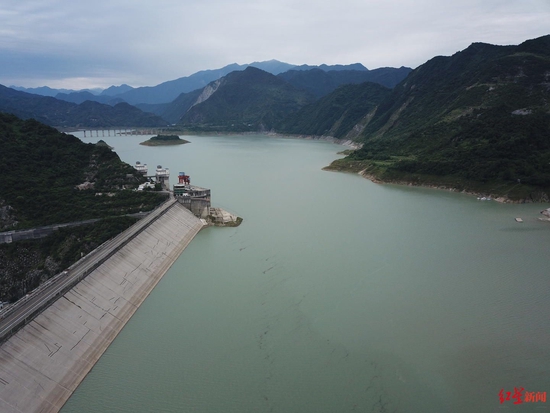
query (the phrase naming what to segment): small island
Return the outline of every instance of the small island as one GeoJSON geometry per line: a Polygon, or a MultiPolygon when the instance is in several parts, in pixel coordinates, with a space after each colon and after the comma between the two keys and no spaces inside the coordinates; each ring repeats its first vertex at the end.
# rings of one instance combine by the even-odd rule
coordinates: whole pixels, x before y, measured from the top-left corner
{"type": "Polygon", "coordinates": [[[140,145],[150,146],[173,145],[177,145],[189,143],[189,141],[182,139],[176,135],[158,135],[153,137],[146,141],[140,143],[140,145]]]}

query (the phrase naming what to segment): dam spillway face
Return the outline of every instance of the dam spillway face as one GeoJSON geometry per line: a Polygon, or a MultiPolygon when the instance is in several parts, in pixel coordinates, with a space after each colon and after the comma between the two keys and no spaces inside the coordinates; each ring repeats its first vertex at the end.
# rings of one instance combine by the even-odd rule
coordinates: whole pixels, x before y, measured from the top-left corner
{"type": "Polygon", "coordinates": [[[203,226],[202,221],[176,201],[162,215],[70,290],[0,346],[0,413],[58,412],[137,309],[190,242],[203,226]]]}

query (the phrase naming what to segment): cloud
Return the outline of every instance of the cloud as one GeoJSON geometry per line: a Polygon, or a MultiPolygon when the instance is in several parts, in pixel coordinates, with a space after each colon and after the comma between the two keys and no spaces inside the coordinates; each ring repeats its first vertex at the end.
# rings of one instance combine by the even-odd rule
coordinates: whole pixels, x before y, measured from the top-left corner
{"type": "Polygon", "coordinates": [[[65,82],[67,88],[78,79],[106,88],[111,82],[138,85],[151,85],[191,74],[199,70],[217,68],[233,62],[242,63],[272,59],[298,64],[342,64],[359,62],[370,68],[385,66],[418,66],[437,54],[452,54],[477,41],[499,44],[517,44],[525,40],[547,34],[550,17],[550,3],[546,0],[484,0],[439,1],[435,0],[271,0],[188,0],[184,2],[168,0],[147,1],[99,0],[92,2],[79,2],[64,0],[36,1],[4,0],[0,6],[0,83],[39,86],[38,82],[65,82]]]}

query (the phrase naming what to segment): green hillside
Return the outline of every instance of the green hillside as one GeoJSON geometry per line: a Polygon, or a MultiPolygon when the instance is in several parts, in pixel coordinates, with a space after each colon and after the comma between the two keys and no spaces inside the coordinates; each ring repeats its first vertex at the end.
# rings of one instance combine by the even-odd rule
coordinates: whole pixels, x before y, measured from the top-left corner
{"type": "Polygon", "coordinates": [[[283,80],[273,75],[253,67],[249,67],[243,71],[233,72],[217,81],[210,84],[203,90],[198,103],[191,107],[182,118],[177,126],[194,131],[231,131],[240,132],[269,130],[287,116],[314,100],[312,96],[305,92],[298,90],[283,80]]]}
{"type": "Polygon", "coordinates": [[[76,137],[59,132],[34,120],[23,121],[12,115],[0,113],[0,205],[4,210],[3,218],[0,222],[0,231],[75,221],[83,219],[100,218],[137,212],[151,209],[162,201],[162,197],[156,193],[136,192],[130,190],[136,187],[145,180],[133,167],[120,161],[117,154],[104,145],[85,144],[76,137]],[[81,184],[90,189],[76,189],[81,184]]]}
{"type": "Polygon", "coordinates": [[[416,69],[391,92],[390,96],[381,103],[359,139],[364,142],[363,148],[331,166],[336,169],[366,169],[367,173],[382,181],[411,182],[427,185],[441,185],[507,196],[513,199],[545,199],[550,187],[550,35],[515,46],[499,46],[477,43],[450,57],[437,57],[416,69]]]}
{"type": "Polygon", "coordinates": [[[374,112],[378,104],[390,94],[390,89],[374,83],[366,82],[358,85],[353,84],[341,86],[328,95],[290,115],[277,125],[276,130],[281,133],[296,134],[301,135],[330,136],[342,139],[354,139],[361,131],[361,124],[367,121],[374,112]]]}
{"type": "Polygon", "coordinates": [[[0,225],[0,231],[8,231],[52,224],[71,222],[86,219],[103,218],[95,223],[77,227],[59,229],[46,238],[36,240],[20,241],[9,244],[0,244],[0,301],[15,301],[52,276],[62,271],[77,260],[134,223],[137,219],[122,215],[129,213],[151,210],[166,199],[161,194],[153,192],[138,192],[131,190],[146,179],[132,167],[120,161],[119,157],[106,145],[85,144],[76,137],[59,132],[34,120],[22,120],[10,114],[0,113],[0,225]],[[77,189],[83,183],[89,189],[77,189]]]}

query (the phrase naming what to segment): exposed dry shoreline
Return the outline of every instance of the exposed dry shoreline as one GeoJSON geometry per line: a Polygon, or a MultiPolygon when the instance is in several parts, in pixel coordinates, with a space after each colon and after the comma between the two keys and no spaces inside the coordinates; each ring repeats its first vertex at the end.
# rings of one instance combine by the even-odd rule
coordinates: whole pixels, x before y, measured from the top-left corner
{"type": "MultiPolygon", "coordinates": [[[[391,184],[409,186],[414,186],[433,189],[444,190],[451,192],[458,192],[478,197],[487,196],[480,193],[464,190],[460,190],[456,188],[450,187],[443,185],[422,185],[407,181],[393,181],[389,182],[383,181],[379,179],[373,175],[367,173],[363,170],[358,173],[359,175],[375,183],[380,184],[391,184]]],[[[511,200],[504,196],[494,197],[490,196],[492,200],[503,203],[521,203],[518,201],[511,200]]]]}
{"type": "MultiPolygon", "coordinates": [[[[523,204],[526,203],[548,203],[550,200],[546,193],[542,193],[541,199],[537,201],[530,199],[525,199],[517,200],[511,199],[504,195],[496,195],[471,191],[464,189],[459,189],[444,185],[440,185],[418,184],[414,182],[402,180],[396,181],[384,181],[371,174],[369,174],[364,170],[358,172],[359,175],[377,184],[392,184],[410,186],[416,186],[426,188],[450,191],[451,192],[456,192],[470,195],[478,197],[490,197],[491,200],[501,203],[523,204]]],[[[331,170],[330,168],[325,170],[331,170]]]]}
{"type": "Polygon", "coordinates": [[[352,149],[358,149],[362,147],[362,144],[348,139],[341,139],[329,136],[307,135],[281,134],[282,133],[264,131],[266,132],[257,131],[253,132],[201,132],[185,133],[185,135],[194,135],[198,136],[205,135],[225,135],[229,136],[248,135],[263,135],[271,137],[293,139],[311,140],[320,141],[324,141],[333,143],[348,147],[352,149]]]}
{"type": "MultiPolygon", "coordinates": [[[[444,190],[452,192],[456,192],[470,195],[478,197],[486,197],[489,195],[474,191],[463,190],[445,185],[438,185],[420,184],[410,181],[403,180],[393,181],[385,181],[380,179],[374,175],[367,173],[366,168],[356,173],[376,184],[391,184],[409,186],[414,186],[433,189],[444,190]]],[[[274,133],[267,133],[269,136],[309,140],[318,140],[330,142],[345,146],[355,150],[361,148],[362,144],[350,140],[340,139],[328,136],[300,135],[289,135],[274,133]]],[[[517,204],[522,203],[533,203],[534,201],[529,199],[517,200],[510,199],[506,196],[489,194],[492,200],[502,203],[513,203],[517,204]]],[[[341,171],[327,167],[322,169],[325,170],[335,172],[353,172],[351,171],[341,171]]],[[[538,202],[550,202],[550,199],[545,199],[538,202]]]]}
{"type": "Polygon", "coordinates": [[[272,132],[266,132],[265,134],[269,136],[284,138],[297,139],[309,140],[324,141],[346,146],[352,149],[360,149],[362,146],[362,144],[348,139],[341,139],[329,136],[305,135],[301,135],[283,134],[272,132]]]}
{"type": "MultiPolygon", "coordinates": [[[[494,201],[502,203],[512,203],[516,204],[527,203],[550,203],[550,194],[545,193],[541,193],[539,199],[535,200],[526,198],[521,200],[511,199],[505,195],[486,193],[482,192],[456,188],[451,186],[441,185],[420,184],[412,181],[400,180],[384,181],[371,174],[367,173],[365,168],[357,173],[364,178],[368,179],[377,184],[391,184],[409,186],[416,186],[426,188],[443,190],[471,195],[478,197],[489,197],[494,201]]],[[[347,139],[341,139],[330,136],[306,135],[283,134],[274,132],[236,132],[234,133],[224,133],[224,135],[243,135],[262,134],[272,137],[330,142],[344,146],[354,150],[362,148],[363,144],[347,139]]],[[[350,171],[333,169],[328,166],[322,169],[334,172],[341,172],[356,173],[356,171],[350,171]]]]}

